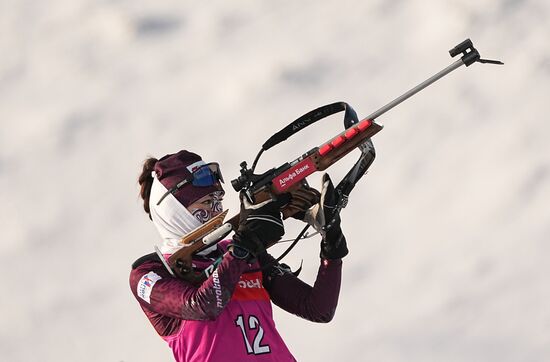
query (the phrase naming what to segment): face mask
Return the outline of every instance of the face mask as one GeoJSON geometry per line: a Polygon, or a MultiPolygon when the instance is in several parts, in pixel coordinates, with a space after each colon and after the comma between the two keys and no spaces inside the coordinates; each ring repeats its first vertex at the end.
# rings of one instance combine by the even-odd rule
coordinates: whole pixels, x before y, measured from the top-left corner
{"type": "Polygon", "coordinates": [[[191,210],[192,215],[196,217],[200,222],[204,224],[215,216],[219,214],[223,211],[222,200],[223,196],[223,192],[216,192],[210,195],[213,196],[205,202],[200,204],[205,206],[203,207],[198,207],[191,210]]]}

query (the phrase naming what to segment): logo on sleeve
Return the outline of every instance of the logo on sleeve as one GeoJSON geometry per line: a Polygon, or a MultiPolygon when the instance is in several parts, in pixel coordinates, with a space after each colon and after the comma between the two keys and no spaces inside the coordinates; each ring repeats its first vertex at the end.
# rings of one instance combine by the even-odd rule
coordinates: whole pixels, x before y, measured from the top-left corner
{"type": "Polygon", "coordinates": [[[140,298],[144,300],[148,303],[150,303],[150,297],[153,287],[158,280],[163,279],[159,275],[151,271],[143,276],[140,280],[137,287],[137,293],[140,298]]]}

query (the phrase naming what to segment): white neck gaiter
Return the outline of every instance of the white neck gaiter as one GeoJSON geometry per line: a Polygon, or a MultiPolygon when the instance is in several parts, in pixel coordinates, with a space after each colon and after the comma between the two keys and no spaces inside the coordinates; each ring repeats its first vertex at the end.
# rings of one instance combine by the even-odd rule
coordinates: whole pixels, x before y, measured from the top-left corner
{"type": "Polygon", "coordinates": [[[160,250],[163,254],[172,254],[183,246],[179,243],[183,236],[189,233],[203,224],[195,217],[170,193],[158,206],[158,201],[167,191],[166,187],[158,180],[155,172],[152,172],[153,180],[149,201],[150,213],[153,223],[161,236],[163,241],[160,250]]]}

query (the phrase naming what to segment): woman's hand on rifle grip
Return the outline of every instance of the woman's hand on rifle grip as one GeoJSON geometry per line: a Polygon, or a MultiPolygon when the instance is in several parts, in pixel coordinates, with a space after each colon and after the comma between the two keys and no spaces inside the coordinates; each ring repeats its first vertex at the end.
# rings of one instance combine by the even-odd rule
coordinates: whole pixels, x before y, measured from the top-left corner
{"type": "Polygon", "coordinates": [[[322,180],[322,189],[319,203],[305,213],[305,221],[314,227],[322,236],[320,257],[324,259],[339,259],[347,255],[349,251],[347,247],[346,239],[341,230],[341,221],[339,213],[336,208],[339,200],[333,184],[328,174],[324,173],[322,180]]]}

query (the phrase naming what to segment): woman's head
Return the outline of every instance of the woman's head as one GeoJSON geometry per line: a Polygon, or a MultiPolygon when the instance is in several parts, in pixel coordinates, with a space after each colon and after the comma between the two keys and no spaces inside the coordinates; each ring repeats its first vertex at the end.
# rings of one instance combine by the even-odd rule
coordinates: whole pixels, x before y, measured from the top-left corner
{"type": "Polygon", "coordinates": [[[221,183],[223,179],[217,163],[206,164],[198,154],[183,150],[177,153],[167,155],[158,160],[154,158],[147,159],[144,163],[142,173],[139,178],[139,183],[141,187],[140,195],[144,201],[144,210],[151,216],[151,208],[160,208],[168,197],[174,198],[184,207],[203,223],[211,217],[220,213],[222,209],[221,203],[224,193],[221,183]],[[155,195],[155,199],[152,199],[151,190],[155,177],[165,190],[161,195],[155,195]]]}

